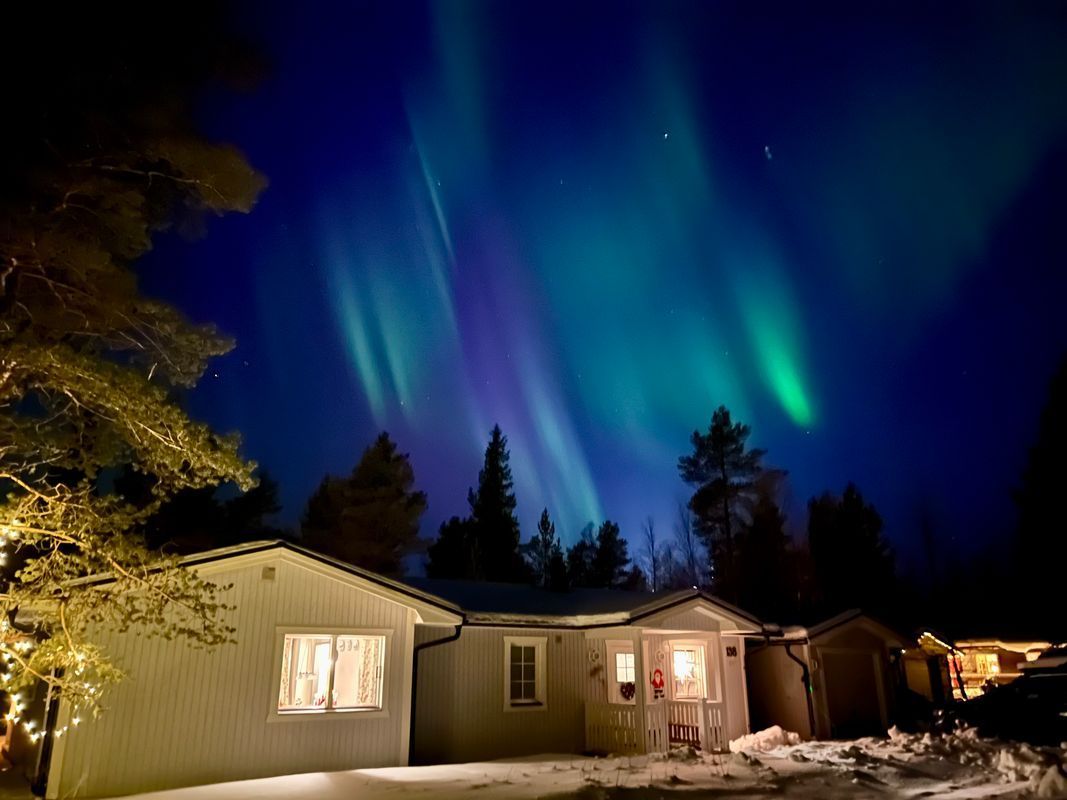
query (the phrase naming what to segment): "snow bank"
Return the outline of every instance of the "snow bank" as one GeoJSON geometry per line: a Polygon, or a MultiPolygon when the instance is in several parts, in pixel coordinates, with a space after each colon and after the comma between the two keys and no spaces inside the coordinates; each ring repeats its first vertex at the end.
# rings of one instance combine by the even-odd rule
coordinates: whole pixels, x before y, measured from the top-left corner
{"type": "Polygon", "coordinates": [[[800,737],[797,733],[785,730],[778,725],[774,725],[769,728],[750,734],[742,736],[729,742],[729,750],[734,753],[745,751],[765,753],[780,747],[796,745],[800,743],[800,737]]]}
{"type": "Polygon", "coordinates": [[[998,739],[980,737],[975,728],[962,728],[952,733],[940,735],[903,733],[894,727],[888,732],[891,743],[907,752],[922,756],[934,756],[955,761],[963,765],[983,767],[998,773],[1005,782],[1027,782],[1039,797],[1059,797],[1067,792],[1067,748],[1036,747],[1023,743],[1002,741],[998,739]]]}

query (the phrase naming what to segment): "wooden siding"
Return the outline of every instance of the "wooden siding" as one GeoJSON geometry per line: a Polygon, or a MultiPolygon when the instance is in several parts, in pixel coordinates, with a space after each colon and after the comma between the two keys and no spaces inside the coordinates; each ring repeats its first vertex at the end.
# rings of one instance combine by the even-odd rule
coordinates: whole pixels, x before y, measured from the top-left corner
{"type": "Polygon", "coordinates": [[[102,636],[99,642],[128,676],[105,696],[106,711],[98,720],[86,721],[59,740],[53,757],[48,796],[95,797],[289,773],[395,765],[404,761],[409,708],[410,664],[414,619],[409,608],[275,556],[210,576],[214,582],[233,585],[225,601],[237,607],[230,615],[238,643],[206,651],[134,633],[102,636]],[[278,691],[275,662],[279,656],[278,626],[293,626],[386,629],[392,631],[386,654],[383,715],[325,714],[320,716],[271,718],[278,691]],[[263,566],[276,567],[274,580],[264,579],[263,566]]]}
{"type": "Polygon", "coordinates": [[[749,727],[745,680],[745,645],[742,637],[734,636],[723,636],[717,655],[721,660],[724,697],[724,704],[726,711],[726,735],[729,741],[749,733],[749,727]],[[734,648],[735,655],[731,656],[727,655],[727,648],[734,648]]]}
{"type": "MultiPolygon", "coordinates": [[[[466,627],[458,640],[420,652],[413,761],[417,763],[461,762],[542,753],[578,753],[584,749],[584,692],[598,666],[603,666],[603,658],[595,664],[588,658],[589,646],[581,630],[466,627]],[[504,711],[504,640],[505,636],[546,637],[546,708],[538,710],[504,711]]],[[[416,635],[418,642],[442,637],[440,630],[418,628],[416,635]]]]}

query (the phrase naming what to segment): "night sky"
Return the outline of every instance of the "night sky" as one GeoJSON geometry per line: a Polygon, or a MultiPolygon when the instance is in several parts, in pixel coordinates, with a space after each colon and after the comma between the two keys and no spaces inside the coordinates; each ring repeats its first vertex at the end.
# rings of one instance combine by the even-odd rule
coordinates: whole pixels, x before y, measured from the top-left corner
{"type": "Polygon", "coordinates": [[[498,421],[509,438],[525,537],[546,505],[568,544],[588,520],[616,519],[633,541],[648,514],[668,532],[685,491],[675,461],[720,403],[753,428],[752,441],[791,474],[786,507],[793,530],[803,530],[806,498],[853,479],[884,514],[889,537],[906,558],[917,550],[917,518],[925,508],[945,546],[971,552],[1014,526],[1011,498],[1052,372],[1067,348],[1067,7],[1060,3],[851,3],[441,4],[341,3],[239,7],[236,22],[271,63],[265,79],[248,94],[211,93],[200,110],[206,131],[240,146],[271,183],[252,215],[213,221],[199,242],[164,236],[143,266],[146,288],[238,338],[238,345],[189,398],[194,413],[223,430],[241,430],[246,452],[280,480],[287,522],[296,522],[308,494],[327,471],[346,473],[379,429],[386,429],[412,457],[418,483],[430,495],[425,533],[465,507],[491,426],[498,421]]]}

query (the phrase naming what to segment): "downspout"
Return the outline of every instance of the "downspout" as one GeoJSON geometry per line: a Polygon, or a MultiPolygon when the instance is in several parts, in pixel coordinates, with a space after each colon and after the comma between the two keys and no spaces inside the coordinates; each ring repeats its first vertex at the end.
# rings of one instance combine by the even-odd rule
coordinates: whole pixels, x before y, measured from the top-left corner
{"type": "Polygon", "coordinates": [[[801,667],[802,673],[801,680],[805,688],[805,696],[807,707],[809,726],[812,739],[816,739],[816,734],[815,719],[812,696],[812,686],[809,668],[806,662],[791,652],[790,648],[793,642],[784,642],[784,650],[787,656],[801,667]]]}
{"type": "Polygon", "coordinates": [[[408,761],[410,765],[415,743],[417,696],[418,692],[418,677],[419,657],[422,650],[456,641],[460,638],[466,619],[465,615],[461,615],[461,621],[455,627],[453,633],[445,637],[428,641],[415,645],[413,649],[412,674],[412,693],[410,707],[409,736],[408,761]]]}

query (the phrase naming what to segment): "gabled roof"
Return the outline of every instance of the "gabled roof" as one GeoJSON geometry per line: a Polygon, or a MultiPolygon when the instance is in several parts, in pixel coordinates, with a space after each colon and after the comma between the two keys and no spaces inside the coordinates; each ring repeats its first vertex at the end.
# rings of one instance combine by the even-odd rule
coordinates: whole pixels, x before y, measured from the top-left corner
{"type": "MultiPolygon", "coordinates": [[[[748,633],[761,629],[759,620],[746,612],[696,588],[666,593],[581,588],[564,591],[554,591],[523,584],[416,578],[392,579],[285,540],[276,539],[251,542],[189,555],[180,559],[180,565],[224,569],[231,561],[253,559],[260,556],[283,555],[324,570],[378,587],[385,595],[421,608],[428,624],[465,624],[506,626],[587,628],[637,624],[646,619],[686,607],[700,607],[748,633]]],[[[103,583],[113,580],[111,575],[102,574],[83,578],[78,582],[103,583]]]]}
{"type": "Polygon", "coordinates": [[[807,628],[807,635],[809,639],[815,639],[835,629],[854,622],[861,622],[875,629],[886,639],[907,642],[911,640],[909,637],[901,635],[898,631],[859,609],[851,609],[807,628]]]}
{"type": "MultiPolygon", "coordinates": [[[[381,596],[416,609],[427,621],[436,624],[457,624],[463,621],[463,610],[449,601],[420,590],[410,585],[317,552],[285,540],[276,539],[250,542],[188,555],[179,559],[180,565],[210,570],[214,568],[224,569],[236,561],[247,561],[262,556],[283,556],[305,567],[316,568],[333,577],[344,579],[368,589],[372,588],[381,596]]],[[[73,583],[102,584],[115,580],[111,574],[98,574],[79,579],[73,583]]]]}
{"type": "Polygon", "coordinates": [[[557,591],[522,584],[406,577],[403,582],[428,593],[446,599],[464,610],[468,624],[583,628],[635,624],[646,618],[689,603],[706,604],[720,615],[748,629],[758,629],[762,626],[755,617],[713,596],[696,589],[688,589],[667,593],[581,588],[557,591]]]}

